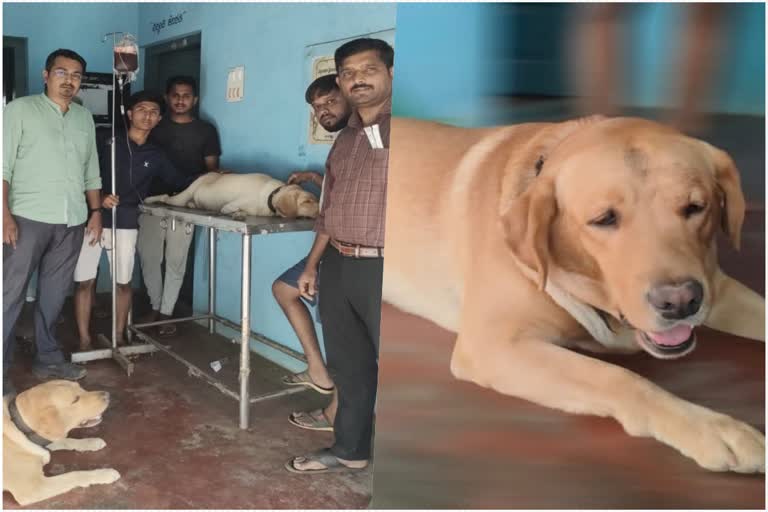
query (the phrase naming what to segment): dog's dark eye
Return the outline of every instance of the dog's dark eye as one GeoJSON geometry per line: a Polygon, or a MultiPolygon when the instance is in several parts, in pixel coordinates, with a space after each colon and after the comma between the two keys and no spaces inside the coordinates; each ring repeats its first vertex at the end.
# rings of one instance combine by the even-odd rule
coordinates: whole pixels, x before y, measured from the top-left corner
{"type": "Polygon", "coordinates": [[[697,203],[690,203],[684,207],[682,211],[682,215],[687,219],[705,210],[706,205],[697,203]]]}
{"type": "Polygon", "coordinates": [[[614,209],[609,209],[598,217],[590,221],[589,224],[593,226],[604,227],[613,227],[617,226],[618,222],[618,216],[614,209]]]}

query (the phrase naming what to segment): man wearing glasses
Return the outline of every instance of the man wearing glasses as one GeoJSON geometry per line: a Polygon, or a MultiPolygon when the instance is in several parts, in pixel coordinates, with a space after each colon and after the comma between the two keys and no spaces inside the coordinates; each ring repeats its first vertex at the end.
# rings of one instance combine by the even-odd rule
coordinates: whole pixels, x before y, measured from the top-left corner
{"type": "Polygon", "coordinates": [[[21,310],[28,281],[35,270],[39,270],[38,299],[34,316],[37,353],[32,372],[41,379],[54,378],[77,380],[85,376],[86,370],[79,366],[66,362],[55,335],[57,319],[72,282],[74,269],[85,232],[99,239],[102,229],[100,190],[101,186],[96,148],[94,123],[90,111],[72,102],[79,90],[86,63],[80,55],[71,50],[59,49],[48,55],[43,76],[46,91],[42,94],[20,98],[5,106],[3,123],[3,395],[15,392],[8,376],[15,345],[14,328],[21,310]]]}

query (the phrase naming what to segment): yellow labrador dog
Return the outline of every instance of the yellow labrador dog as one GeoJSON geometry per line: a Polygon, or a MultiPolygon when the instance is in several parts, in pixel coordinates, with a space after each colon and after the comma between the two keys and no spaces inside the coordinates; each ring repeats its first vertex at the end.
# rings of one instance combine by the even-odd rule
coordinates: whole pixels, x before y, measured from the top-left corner
{"type": "Polygon", "coordinates": [[[714,471],[765,472],[764,435],[745,423],[680,399],[628,370],[569,350],[573,348],[622,352],[645,351],[658,358],[672,359],[688,354],[696,345],[695,327],[703,325],[751,339],[764,340],[765,316],[764,298],[724,274],[717,265],[715,233],[721,225],[737,248],[746,206],[737,169],[727,153],[664,126],[643,119],[598,117],[561,123],[538,123],[486,129],[463,129],[429,122],[393,119],[389,175],[383,298],[404,310],[426,318],[458,334],[451,361],[451,372],[458,378],[567,412],[615,417],[630,435],[652,437],[673,447],[702,466],[714,471]]]}
{"type": "Polygon", "coordinates": [[[197,179],[183,191],[174,196],[162,195],[149,197],[144,201],[148,204],[163,203],[175,206],[201,209],[220,212],[241,220],[247,216],[279,216],[287,218],[316,218],[319,211],[318,199],[311,193],[294,184],[286,185],[286,183],[261,173],[246,173],[242,174],[232,173],[207,173],[197,179]]]}
{"type": "Polygon", "coordinates": [[[100,469],[85,471],[74,471],[50,477],[45,476],[43,469],[50,460],[50,451],[60,450],[95,451],[105,447],[105,442],[100,438],[73,439],[67,438],[69,431],[76,428],[92,427],[100,423],[102,415],[109,403],[109,394],[105,392],[86,392],[75,382],[56,380],[41,384],[12,397],[4,396],[3,423],[3,490],[9,491],[20,505],[25,506],[65,493],[77,487],[113,483],[121,477],[115,469],[100,469]]]}

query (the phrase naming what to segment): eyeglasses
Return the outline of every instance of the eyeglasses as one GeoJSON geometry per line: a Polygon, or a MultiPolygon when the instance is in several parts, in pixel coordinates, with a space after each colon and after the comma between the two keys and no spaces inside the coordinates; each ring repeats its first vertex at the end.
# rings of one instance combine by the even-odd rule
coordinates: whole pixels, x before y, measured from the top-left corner
{"type": "Polygon", "coordinates": [[[68,73],[65,69],[58,68],[51,71],[52,75],[58,79],[65,79],[68,77],[73,81],[82,81],[82,73],[76,72],[68,73]]]}

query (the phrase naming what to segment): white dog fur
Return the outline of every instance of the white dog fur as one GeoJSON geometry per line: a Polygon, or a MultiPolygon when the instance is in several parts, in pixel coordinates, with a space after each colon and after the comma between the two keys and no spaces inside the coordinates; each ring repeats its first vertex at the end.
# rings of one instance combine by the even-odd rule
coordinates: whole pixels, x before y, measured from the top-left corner
{"type": "Polygon", "coordinates": [[[289,185],[268,175],[259,173],[221,173],[213,172],[201,176],[183,191],[173,196],[165,195],[151,196],[144,201],[148,204],[161,203],[183,207],[215,211],[231,216],[236,219],[242,219],[248,216],[279,216],[289,218],[303,217],[314,218],[319,214],[319,200],[311,193],[294,184],[289,185]],[[274,211],[268,206],[271,194],[274,211]]]}

